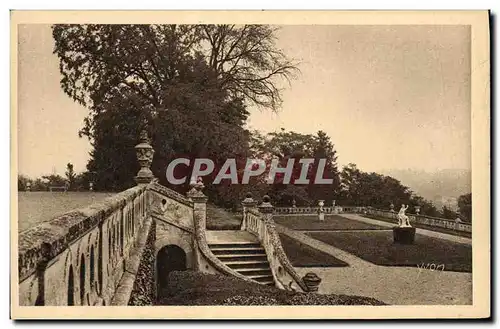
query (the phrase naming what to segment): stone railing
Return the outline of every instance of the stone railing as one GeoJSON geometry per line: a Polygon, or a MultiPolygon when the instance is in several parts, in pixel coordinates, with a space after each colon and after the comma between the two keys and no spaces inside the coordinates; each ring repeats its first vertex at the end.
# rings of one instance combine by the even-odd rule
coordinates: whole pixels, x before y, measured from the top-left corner
{"type": "MultiPolygon", "coordinates": [[[[452,230],[472,233],[472,225],[467,223],[456,222],[452,220],[441,218],[422,215],[410,214],[406,214],[410,220],[410,224],[412,223],[416,223],[429,226],[438,227],[444,228],[452,230]]],[[[366,210],[368,215],[390,219],[397,223],[398,221],[397,216],[397,212],[384,210],[368,207],[366,210]]]]}
{"type": "Polygon", "coordinates": [[[366,207],[350,206],[324,206],[323,208],[317,207],[275,207],[273,212],[277,215],[281,215],[304,214],[318,214],[321,208],[323,212],[323,213],[328,214],[351,213],[362,213],[366,207]]]}
{"type": "Polygon", "coordinates": [[[282,289],[301,291],[307,292],[309,289],[291,264],[283,249],[279,235],[275,228],[272,216],[273,208],[267,200],[256,210],[255,203],[247,198],[244,202],[244,208],[242,226],[243,229],[257,236],[267,255],[268,260],[277,286],[282,289]]]}
{"type": "Polygon", "coordinates": [[[200,272],[211,273],[218,273],[237,277],[246,281],[252,281],[252,280],[230,268],[217,258],[210,249],[206,237],[206,205],[208,198],[201,191],[203,188],[203,184],[193,184],[191,189],[187,194],[193,205],[193,213],[194,231],[195,237],[194,242],[196,246],[197,255],[194,268],[200,272]]]}
{"type": "Polygon", "coordinates": [[[138,161],[141,168],[135,179],[137,186],[82,209],[71,211],[61,216],[23,231],[18,236],[19,306],[43,305],[72,306],[127,305],[130,301],[144,250],[154,237],[150,232],[152,224],[150,201],[148,187],[154,179],[150,168],[154,151],[150,145],[146,130],[142,130],[139,143],[135,148],[138,161]]]}
{"type": "MultiPolygon", "coordinates": [[[[146,240],[151,222],[148,210],[147,185],[140,185],[85,208],[69,212],[61,216],[28,229],[20,233],[18,245],[19,293],[19,305],[95,305],[126,304],[126,300],[113,300],[124,272],[137,271],[137,261],[129,259],[131,254],[137,254],[136,247],[146,240]]],[[[132,287],[128,290],[122,287],[120,297],[127,299],[132,287]]]]}

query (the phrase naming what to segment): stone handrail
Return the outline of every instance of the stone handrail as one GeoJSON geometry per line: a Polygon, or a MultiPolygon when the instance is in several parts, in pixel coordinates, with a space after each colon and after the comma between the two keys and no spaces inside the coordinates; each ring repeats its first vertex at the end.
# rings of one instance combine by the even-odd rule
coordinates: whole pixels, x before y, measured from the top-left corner
{"type": "Polygon", "coordinates": [[[194,221],[195,229],[195,238],[198,246],[198,250],[202,253],[201,254],[210,265],[216,270],[220,273],[223,274],[237,277],[246,281],[253,282],[254,281],[230,268],[217,258],[210,249],[207,242],[206,237],[206,229],[203,221],[196,220],[194,221]]]}
{"type": "Polygon", "coordinates": [[[123,266],[114,266],[126,262],[130,251],[138,239],[146,219],[149,215],[146,194],[146,185],[134,187],[87,207],[69,212],[63,215],[20,232],[18,236],[18,268],[20,305],[66,305],[70,303],[82,305],[92,305],[100,299],[109,302],[123,273],[123,266]],[[69,292],[70,287],[75,290],[69,292]]]}
{"type": "Polygon", "coordinates": [[[151,183],[148,187],[149,190],[157,192],[163,195],[176,201],[192,208],[193,207],[193,203],[190,199],[183,195],[160,184],[155,181],[155,182],[151,183]]]}
{"type": "MultiPolygon", "coordinates": [[[[467,223],[458,222],[458,223],[453,220],[442,218],[434,217],[423,215],[411,214],[407,214],[411,223],[417,223],[432,226],[439,227],[465,232],[472,232],[472,225],[467,223]]],[[[381,217],[385,218],[394,219],[395,222],[397,222],[397,212],[379,209],[368,207],[366,210],[367,214],[381,217]]]]}
{"type": "Polygon", "coordinates": [[[282,289],[287,289],[291,288],[291,284],[294,282],[299,286],[302,291],[308,291],[308,289],[288,259],[283,249],[279,235],[276,230],[272,216],[266,216],[267,218],[256,209],[247,209],[244,213],[244,220],[245,224],[243,226],[247,231],[257,236],[259,239],[266,252],[275,281],[280,285],[282,289]],[[291,280],[287,286],[284,282],[285,279],[291,280]]]}

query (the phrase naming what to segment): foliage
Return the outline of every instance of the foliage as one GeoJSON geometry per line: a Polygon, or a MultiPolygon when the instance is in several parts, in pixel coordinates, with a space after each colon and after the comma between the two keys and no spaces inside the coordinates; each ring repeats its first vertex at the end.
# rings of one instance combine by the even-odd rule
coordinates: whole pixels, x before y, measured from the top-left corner
{"type": "Polygon", "coordinates": [[[472,219],[472,195],[473,194],[470,193],[462,195],[458,198],[457,204],[458,203],[459,212],[464,219],[468,222],[470,223],[472,219]]]}
{"type": "Polygon", "coordinates": [[[283,130],[264,135],[253,131],[251,145],[255,157],[264,160],[267,165],[266,174],[269,170],[273,159],[277,159],[279,168],[285,168],[289,160],[294,161],[290,182],[292,185],[285,183],[285,175],[278,173],[268,192],[276,205],[291,205],[294,199],[298,206],[317,204],[317,200],[333,200],[339,189],[339,178],[336,163],[337,159],[336,152],[330,139],[322,130],[315,135],[283,130]],[[298,161],[303,158],[315,159],[308,167],[305,178],[310,181],[306,184],[294,184],[301,176],[303,165],[298,161]],[[332,184],[315,184],[316,175],[321,173],[318,169],[320,159],[326,160],[322,178],[327,179],[332,179],[332,184]]]}
{"type": "Polygon", "coordinates": [[[442,217],[446,219],[451,219],[455,220],[458,216],[458,214],[457,213],[446,206],[443,206],[442,211],[442,217]]]}
{"type": "Polygon", "coordinates": [[[416,205],[420,206],[420,213],[424,215],[433,216],[437,216],[440,214],[432,203],[415,194],[407,187],[402,185],[400,181],[391,177],[375,173],[367,173],[358,169],[356,165],[351,163],[344,167],[340,174],[341,184],[340,202],[347,205],[366,206],[371,206],[376,208],[389,209],[391,203],[398,210],[401,204],[411,205],[410,211],[414,213],[416,205]]]}
{"type": "MultiPolygon", "coordinates": [[[[199,157],[211,157],[218,164],[227,156],[243,158],[247,155],[249,133],[243,128],[247,116],[246,105],[250,104],[278,109],[281,102],[279,80],[292,78],[297,69],[275,45],[275,28],[262,25],[53,25],[54,53],[60,58],[61,85],[66,94],[76,101],[88,107],[90,112],[79,135],[88,137],[93,146],[88,168],[96,176],[96,190],[122,190],[134,184],[133,178],[138,170],[135,160],[133,149],[143,120],[147,121],[156,152],[152,167],[153,172],[168,186],[164,178],[166,165],[176,156],[199,157]]],[[[175,188],[181,191],[188,189],[185,185],[175,188]]]]}
{"type": "Polygon", "coordinates": [[[67,182],[69,186],[69,190],[75,190],[76,188],[76,173],[74,172],[74,168],[73,164],[69,163],[68,163],[66,169],[67,167],[65,174],[67,182]]]}

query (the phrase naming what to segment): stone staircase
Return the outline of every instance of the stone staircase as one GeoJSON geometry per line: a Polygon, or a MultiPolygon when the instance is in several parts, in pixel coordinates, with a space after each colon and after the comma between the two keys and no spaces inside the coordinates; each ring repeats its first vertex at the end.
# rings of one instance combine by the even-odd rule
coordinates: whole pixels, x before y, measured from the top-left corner
{"type": "Polygon", "coordinates": [[[274,286],[275,284],[268,260],[264,249],[256,238],[247,232],[242,231],[207,231],[207,240],[209,248],[216,257],[227,266],[250,279],[262,284],[274,286]],[[225,235],[231,232],[230,235],[225,235]]]}

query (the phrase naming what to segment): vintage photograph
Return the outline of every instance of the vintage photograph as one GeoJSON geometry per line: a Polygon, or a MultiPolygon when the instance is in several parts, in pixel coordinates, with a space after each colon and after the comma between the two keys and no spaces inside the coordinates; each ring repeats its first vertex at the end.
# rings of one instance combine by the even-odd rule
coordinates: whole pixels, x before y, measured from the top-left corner
{"type": "MultiPolygon", "coordinates": [[[[158,12],[149,20],[143,15],[114,16],[108,21],[77,14],[16,12],[12,19],[13,142],[13,186],[12,241],[12,304],[15,314],[57,318],[72,315],[106,314],[106,306],[121,306],[123,317],[183,318],[182,311],[158,313],[165,306],[183,306],[187,318],[207,317],[210,311],[197,312],[192,306],[209,306],[221,314],[240,312],[237,317],[258,318],[264,315],[225,306],[263,306],[269,317],[296,318],[302,311],[281,306],[342,306],[341,310],[359,310],[345,318],[394,317],[393,306],[408,306],[410,314],[429,316],[422,306],[436,306],[433,317],[489,317],[490,225],[489,202],[489,54],[488,11],[456,13],[354,13],[315,13],[279,13],[186,13],[158,12]],[[61,314],[46,313],[52,307],[61,314]]],[[[321,318],[342,318],[341,314],[323,309],[321,318]]]]}

